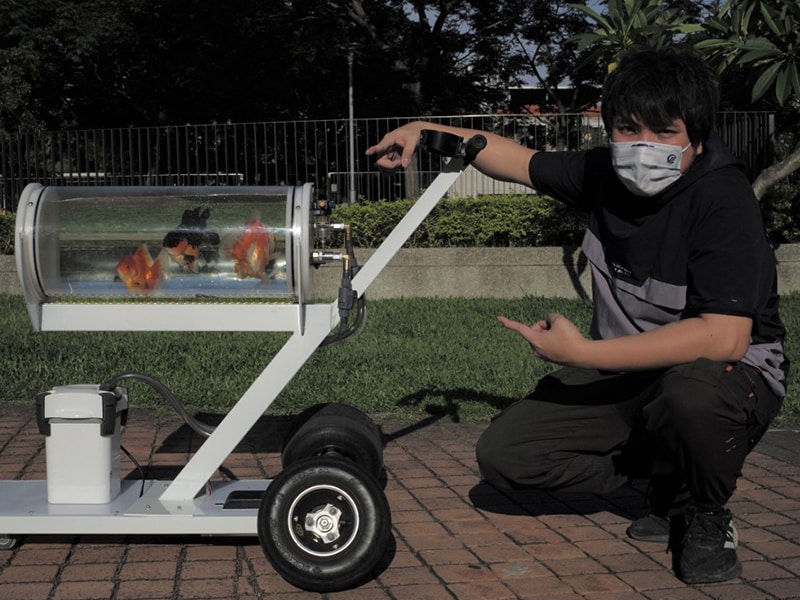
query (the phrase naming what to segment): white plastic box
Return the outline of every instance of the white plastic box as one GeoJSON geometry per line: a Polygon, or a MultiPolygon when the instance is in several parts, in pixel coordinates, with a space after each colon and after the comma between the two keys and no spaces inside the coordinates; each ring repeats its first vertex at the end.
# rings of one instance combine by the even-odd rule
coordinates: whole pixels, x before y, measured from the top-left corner
{"type": "Polygon", "coordinates": [[[114,391],[101,390],[98,384],[60,386],[37,396],[37,419],[40,431],[47,437],[45,441],[48,502],[52,504],[102,504],[111,502],[120,493],[120,437],[128,402],[126,389],[117,387],[114,391]]]}

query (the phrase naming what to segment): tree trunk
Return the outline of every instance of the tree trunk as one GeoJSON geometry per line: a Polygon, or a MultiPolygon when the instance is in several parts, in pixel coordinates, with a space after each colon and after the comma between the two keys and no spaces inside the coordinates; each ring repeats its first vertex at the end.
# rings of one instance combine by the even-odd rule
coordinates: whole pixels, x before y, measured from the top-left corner
{"type": "Polygon", "coordinates": [[[761,172],[753,183],[752,187],[757,199],[760,200],[768,189],[781,180],[800,168],[800,147],[791,153],[782,161],[765,169],[761,172]]]}

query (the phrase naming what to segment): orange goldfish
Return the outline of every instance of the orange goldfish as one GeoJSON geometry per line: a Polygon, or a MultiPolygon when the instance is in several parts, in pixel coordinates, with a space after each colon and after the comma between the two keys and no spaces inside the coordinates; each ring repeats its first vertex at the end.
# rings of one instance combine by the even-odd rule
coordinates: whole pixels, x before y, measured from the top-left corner
{"type": "Polygon", "coordinates": [[[118,263],[116,267],[117,276],[114,280],[123,282],[128,290],[143,294],[151,293],[157,287],[161,277],[159,259],[154,261],[145,245],[141,243],[134,254],[123,257],[118,263]]]}
{"type": "Polygon", "coordinates": [[[234,271],[240,279],[249,277],[265,279],[268,265],[275,257],[276,236],[257,217],[247,224],[242,235],[238,237],[231,247],[225,250],[234,258],[234,271]]]}

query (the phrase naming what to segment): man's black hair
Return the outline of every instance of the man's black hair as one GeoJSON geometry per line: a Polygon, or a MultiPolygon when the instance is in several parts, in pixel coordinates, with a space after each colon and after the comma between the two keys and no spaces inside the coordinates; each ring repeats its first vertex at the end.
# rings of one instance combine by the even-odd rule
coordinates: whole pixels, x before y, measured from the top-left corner
{"type": "Polygon", "coordinates": [[[601,111],[606,130],[610,133],[613,125],[620,123],[630,123],[632,119],[653,130],[658,130],[670,124],[678,117],[684,121],[690,141],[694,146],[706,140],[714,127],[719,98],[719,86],[715,72],[698,54],[687,49],[669,48],[665,50],[638,49],[629,51],[622,56],[616,68],[607,76],[603,88],[601,111]]]}

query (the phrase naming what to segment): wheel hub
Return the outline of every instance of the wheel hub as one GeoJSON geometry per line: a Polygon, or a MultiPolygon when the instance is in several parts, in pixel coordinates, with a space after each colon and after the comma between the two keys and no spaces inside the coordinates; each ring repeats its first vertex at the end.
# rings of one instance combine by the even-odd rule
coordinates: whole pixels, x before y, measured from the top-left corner
{"type": "Polygon", "coordinates": [[[307,513],[305,520],[305,529],[309,532],[319,537],[326,543],[331,543],[340,538],[339,523],[341,516],[341,511],[330,503],[315,512],[307,513]]]}
{"type": "Polygon", "coordinates": [[[310,487],[299,494],[292,504],[289,514],[289,532],[294,543],[305,552],[318,557],[329,557],[344,551],[353,541],[360,528],[360,515],[354,499],[340,487],[327,484],[321,484],[310,487]]]}

